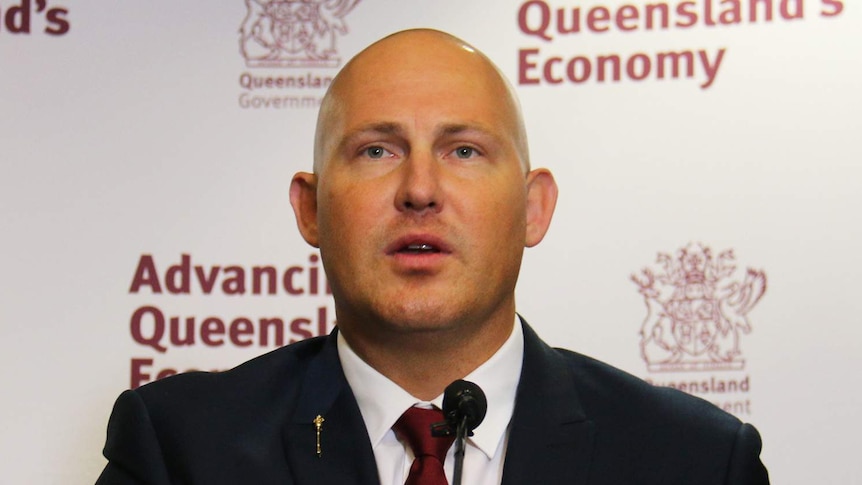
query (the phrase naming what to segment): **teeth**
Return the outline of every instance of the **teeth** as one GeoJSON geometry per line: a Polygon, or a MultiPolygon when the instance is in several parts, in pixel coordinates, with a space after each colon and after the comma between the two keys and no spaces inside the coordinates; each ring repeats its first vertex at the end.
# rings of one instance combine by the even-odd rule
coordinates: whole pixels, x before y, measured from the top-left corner
{"type": "Polygon", "coordinates": [[[411,244],[407,246],[407,249],[413,251],[426,251],[433,250],[433,247],[431,245],[422,243],[424,244],[411,244]]]}

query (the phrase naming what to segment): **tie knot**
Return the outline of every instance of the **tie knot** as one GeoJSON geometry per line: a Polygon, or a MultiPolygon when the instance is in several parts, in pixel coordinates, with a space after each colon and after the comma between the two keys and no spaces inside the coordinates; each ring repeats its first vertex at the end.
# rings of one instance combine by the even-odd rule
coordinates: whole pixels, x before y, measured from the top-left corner
{"type": "Polygon", "coordinates": [[[416,457],[430,456],[436,458],[441,464],[445,459],[446,454],[454,440],[454,436],[436,437],[431,436],[431,427],[433,423],[444,421],[443,413],[437,409],[427,409],[412,407],[403,413],[393,427],[397,434],[408,443],[416,457]]]}

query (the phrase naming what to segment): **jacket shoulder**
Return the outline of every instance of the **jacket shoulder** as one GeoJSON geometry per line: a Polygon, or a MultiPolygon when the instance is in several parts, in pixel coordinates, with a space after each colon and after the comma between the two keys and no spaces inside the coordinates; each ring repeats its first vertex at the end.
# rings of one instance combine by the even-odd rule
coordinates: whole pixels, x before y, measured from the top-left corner
{"type": "Polygon", "coordinates": [[[268,426],[277,431],[293,411],[301,390],[308,365],[323,349],[327,337],[318,337],[286,346],[264,354],[227,371],[219,372],[190,372],[169,377],[148,384],[128,393],[134,393],[148,416],[157,435],[164,445],[169,446],[171,442],[180,441],[187,437],[200,443],[210,440],[214,442],[262,431],[262,427],[268,426]]]}
{"type": "Polygon", "coordinates": [[[601,361],[569,350],[556,348],[552,350],[567,363],[573,374],[580,397],[588,415],[597,416],[612,416],[616,419],[625,420],[642,420],[669,425],[675,423],[686,427],[697,425],[721,429],[734,434],[741,424],[739,419],[701,398],[671,388],[655,386],[635,376],[601,361]]]}
{"type": "Polygon", "coordinates": [[[327,337],[316,337],[276,349],[247,361],[229,370],[221,372],[211,372],[193,371],[172,376],[149,383],[135,390],[147,406],[160,405],[177,408],[209,402],[215,398],[222,402],[236,400],[251,403],[251,396],[272,392],[276,387],[282,394],[289,394],[300,384],[302,372],[312,358],[321,352],[327,337]]]}
{"type": "Polygon", "coordinates": [[[761,440],[756,429],[705,400],[671,388],[657,387],[619,369],[589,357],[563,349],[552,349],[569,366],[584,414],[595,426],[597,439],[594,451],[594,471],[606,476],[616,476],[627,469],[651,476],[662,477],[661,483],[691,483],[694,479],[703,484],[768,484],[767,473],[759,459],[761,440]]]}
{"type": "Polygon", "coordinates": [[[194,372],[172,376],[123,393],[117,400],[109,422],[104,455],[110,460],[97,483],[287,483],[290,475],[284,458],[283,431],[297,403],[310,364],[325,351],[327,338],[314,338],[272,351],[227,371],[218,373],[194,372]]]}

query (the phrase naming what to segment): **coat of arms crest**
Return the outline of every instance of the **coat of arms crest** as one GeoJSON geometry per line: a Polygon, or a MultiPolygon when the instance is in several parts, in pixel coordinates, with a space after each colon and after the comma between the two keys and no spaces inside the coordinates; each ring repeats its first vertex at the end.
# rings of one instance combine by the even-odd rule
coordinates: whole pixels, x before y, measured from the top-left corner
{"type": "Polygon", "coordinates": [[[736,269],[733,250],[724,250],[715,259],[710,248],[697,244],[691,244],[678,251],[676,257],[660,252],[656,261],[661,267],[658,273],[647,267],[630,278],[637,284],[647,306],[647,315],[641,327],[640,351],[650,371],[719,370],[738,370],[744,368],[745,362],[740,349],[740,335],[751,331],[748,314],[765,293],[767,280],[764,272],[748,268],[742,281],[730,279],[736,269]]]}
{"type": "Polygon", "coordinates": [[[344,34],[348,31],[344,18],[360,0],[245,0],[247,13],[240,29],[240,49],[249,67],[338,67],[340,60],[337,56],[336,43],[337,34],[344,34]]]}

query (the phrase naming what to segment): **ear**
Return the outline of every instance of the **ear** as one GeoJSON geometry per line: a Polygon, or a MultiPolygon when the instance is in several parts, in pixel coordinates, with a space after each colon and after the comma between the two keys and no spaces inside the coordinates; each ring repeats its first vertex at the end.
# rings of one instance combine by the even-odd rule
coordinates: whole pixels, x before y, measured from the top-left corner
{"type": "Polygon", "coordinates": [[[319,247],[318,234],[317,211],[317,177],[314,173],[299,172],[292,178],[290,189],[290,199],[300,233],[308,244],[314,247],[319,247]]]}
{"type": "Polygon", "coordinates": [[[558,193],[558,189],[552,174],[549,170],[543,168],[534,170],[528,173],[527,178],[526,233],[525,243],[526,247],[532,247],[538,244],[544,237],[549,227],[555,207],[558,193]]]}

